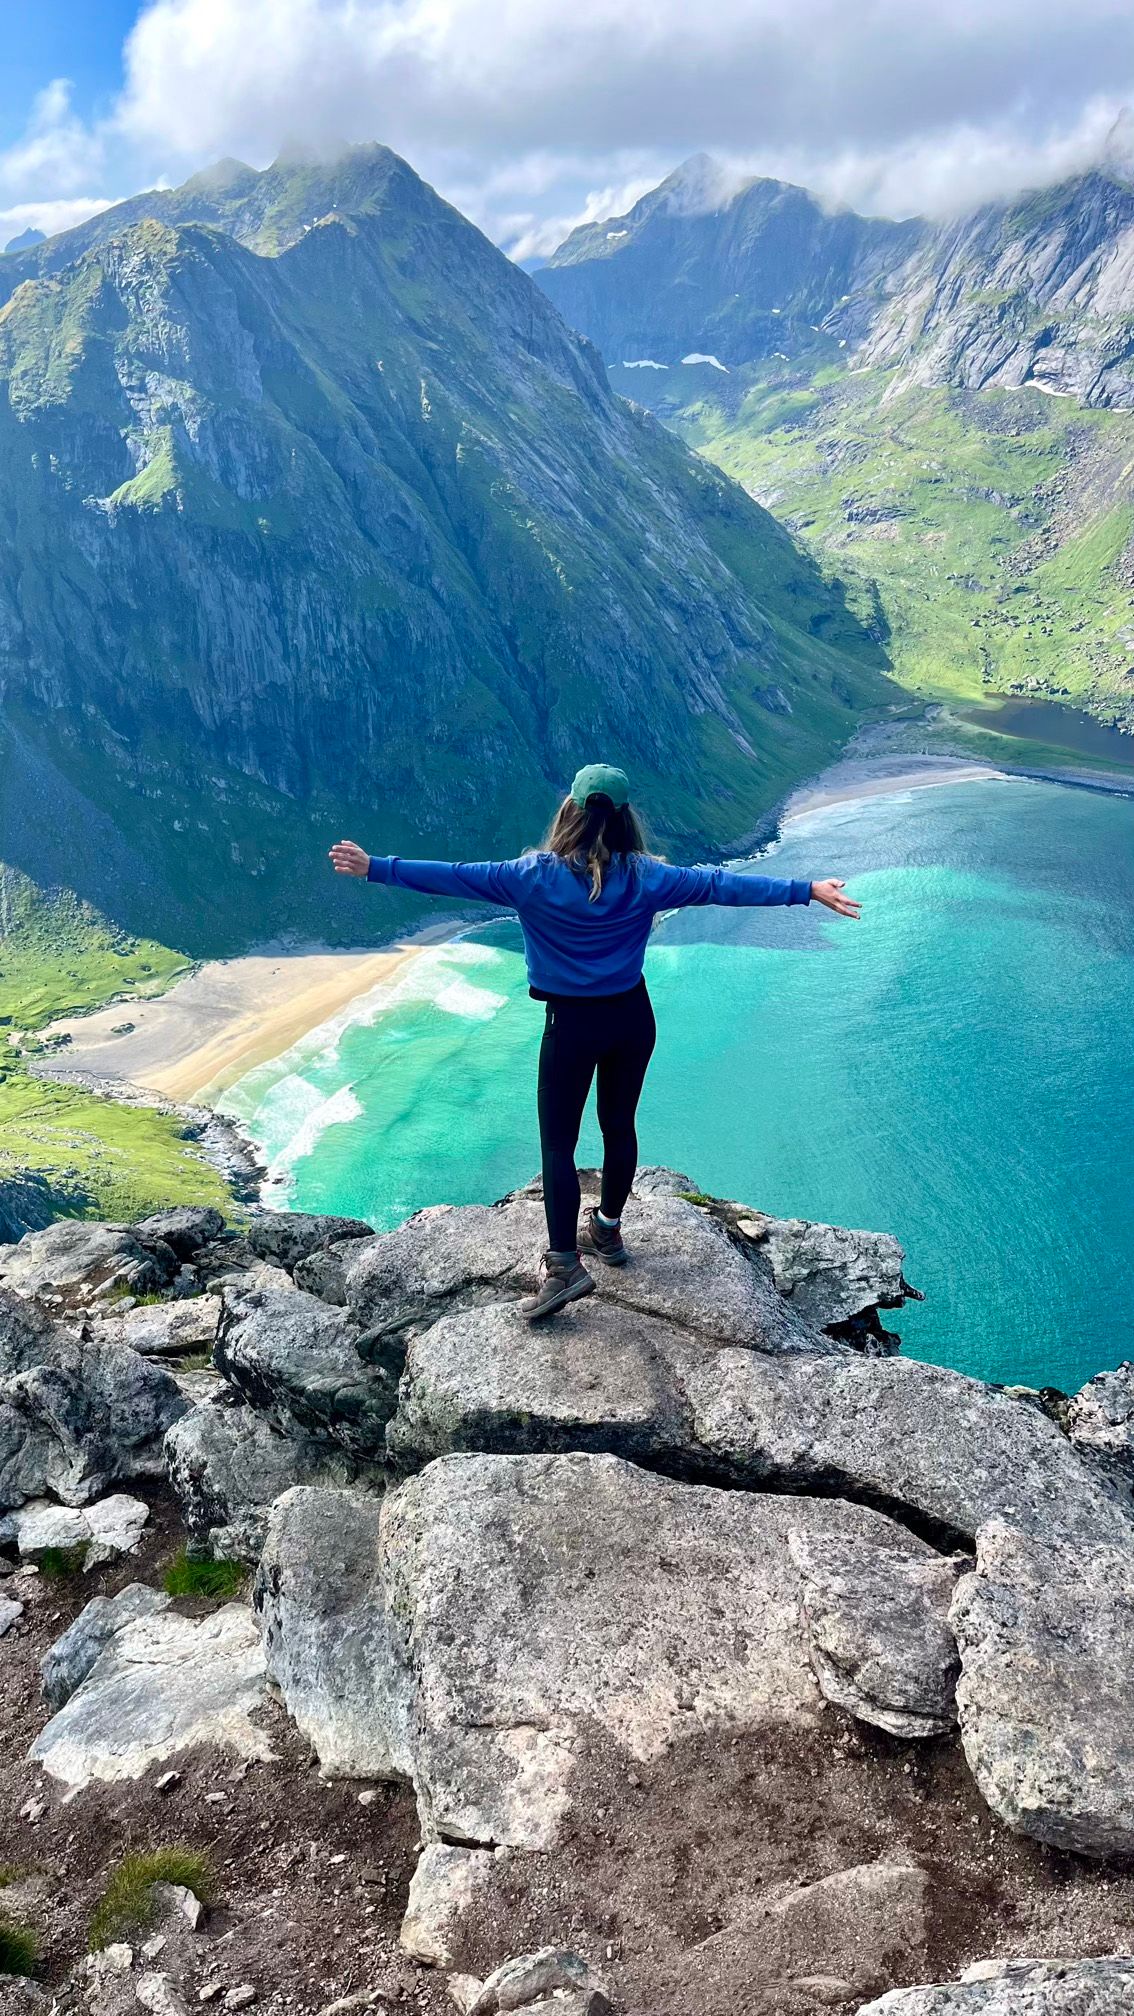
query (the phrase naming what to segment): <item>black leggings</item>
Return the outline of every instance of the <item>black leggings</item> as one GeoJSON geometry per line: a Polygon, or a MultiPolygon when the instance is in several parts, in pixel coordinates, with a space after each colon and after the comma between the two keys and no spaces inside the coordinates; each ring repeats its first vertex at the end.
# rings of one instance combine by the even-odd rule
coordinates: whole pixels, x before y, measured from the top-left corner
{"type": "Polygon", "coordinates": [[[544,1194],[550,1250],[567,1253],[576,1249],[580,1195],[575,1156],[582,1115],[593,1077],[597,1071],[597,1112],[604,1145],[600,1207],[606,1217],[619,1218],[630,1191],[637,1163],[636,1109],[656,1036],[654,1015],[644,980],[629,992],[607,997],[558,997],[548,1001],[539,1063],[538,1100],[544,1194]]]}

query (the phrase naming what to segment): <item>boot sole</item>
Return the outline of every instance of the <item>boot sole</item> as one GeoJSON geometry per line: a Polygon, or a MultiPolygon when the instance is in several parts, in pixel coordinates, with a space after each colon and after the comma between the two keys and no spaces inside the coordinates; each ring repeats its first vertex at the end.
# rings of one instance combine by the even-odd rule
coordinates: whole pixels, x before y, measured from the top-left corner
{"type": "Polygon", "coordinates": [[[599,1259],[604,1265],[612,1267],[621,1267],[627,1264],[630,1256],[626,1250],[616,1253],[607,1253],[597,1246],[588,1242],[585,1249],[589,1255],[599,1259]]]}
{"type": "Polygon", "coordinates": [[[575,1300],[580,1299],[594,1292],[595,1284],[589,1274],[584,1281],[563,1289],[558,1295],[534,1308],[520,1310],[524,1317],[529,1323],[540,1321],[552,1315],[575,1300]]]}

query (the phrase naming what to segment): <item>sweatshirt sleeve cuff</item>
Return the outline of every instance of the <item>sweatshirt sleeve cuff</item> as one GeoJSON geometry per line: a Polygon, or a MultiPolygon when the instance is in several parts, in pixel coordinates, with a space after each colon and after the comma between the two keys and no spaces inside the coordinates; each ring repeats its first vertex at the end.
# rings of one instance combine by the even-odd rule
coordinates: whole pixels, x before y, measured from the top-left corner
{"type": "Polygon", "coordinates": [[[809,904],[811,900],[811,882],[791,880],[790,889],[789,904],[809,904]]]}
{"type": "Polygon", "coordinates": [[[389,883],[390,877],[391,857],[370,857],[367,875],[368,882],[389,883]]]}

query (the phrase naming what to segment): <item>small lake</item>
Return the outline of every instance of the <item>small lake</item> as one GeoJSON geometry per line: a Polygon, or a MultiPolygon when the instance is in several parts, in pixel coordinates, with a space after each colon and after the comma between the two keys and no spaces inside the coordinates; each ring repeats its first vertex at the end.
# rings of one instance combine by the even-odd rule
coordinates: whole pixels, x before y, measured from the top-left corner
{"type": "Polygon", "coordinates": [[[1080,755],[1102,758],[1121,768],[1134,769],[1134,736],[1107,726],[1093,716],[1051,701],[1023,698],[1009,698],[988,706],[957,710],[960,719],[989,732],[1031,741],[1080,755]]]}

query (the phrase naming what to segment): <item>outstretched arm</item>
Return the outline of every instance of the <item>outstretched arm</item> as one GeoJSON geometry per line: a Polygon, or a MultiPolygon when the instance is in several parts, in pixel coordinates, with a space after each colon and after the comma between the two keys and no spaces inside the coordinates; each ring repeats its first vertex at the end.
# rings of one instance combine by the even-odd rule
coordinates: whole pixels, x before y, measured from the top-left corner
{"type": "Polygon", "coordinates": [[[782,880],[758,875],[744,875],[722,869],[681,868],[653,862],[650,868],[651,886],[659,909],[714,905],[746,907],[806,904],[814,900],[842,915],[858,918],[860,906],[843,894],[844,883],[830,879],[815,881],[782,880]]]}
{"type": "Polygon", "coordinates": [[[511,862],[455,863],[407,860],[397,857],[371,857],[353,841],[341,841],[330,849],[330,858],[337,873],[366,878],[370,881],[407,888],[421,893],[450,896],[511,906],[517,901],[519,882],[517,863],[511,862]]]}

